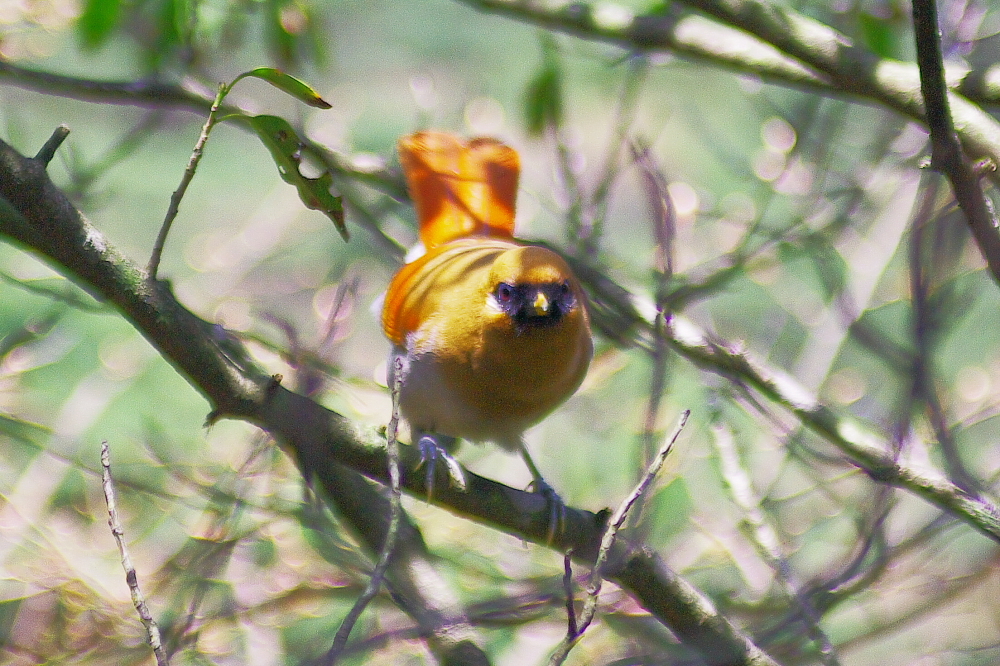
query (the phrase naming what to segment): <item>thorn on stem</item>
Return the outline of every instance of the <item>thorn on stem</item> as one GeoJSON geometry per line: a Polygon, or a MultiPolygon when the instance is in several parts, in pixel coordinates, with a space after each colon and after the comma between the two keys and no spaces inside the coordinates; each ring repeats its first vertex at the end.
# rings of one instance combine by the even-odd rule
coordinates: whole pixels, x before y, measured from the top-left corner
{"type": "Polygon", "coordinates": [[[64,124],[60,124],[41,148],[36,155],[34,159],[40,162],[47,167],[58,149],[70,133],[69,127],[64,124]]]}

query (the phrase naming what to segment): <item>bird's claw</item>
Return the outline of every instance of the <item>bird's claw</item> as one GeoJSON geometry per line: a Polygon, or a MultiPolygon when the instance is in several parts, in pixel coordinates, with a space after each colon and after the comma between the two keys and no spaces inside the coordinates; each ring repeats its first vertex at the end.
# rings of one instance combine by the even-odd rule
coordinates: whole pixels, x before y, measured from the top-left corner
{"type": "Polygon", "coordinates": [[[467,488],[467,484],[464,472],[459,464],[438,441],[435,437],[424,435],[419,438],[417,447],[420,453],[420,461],[417,465],[417,469],[426,464],[425,480],[426,484],[428,502],[432,496],[437,460],[441,460],[445,463],[450,485],[464,492],[467,488]]]}
{"type": "Polygon", "coordinates": [[[546,543],[552,545],[557,531],[562,532],[565,526],[566,514],[566,505],[553,487],[542,478],[538,477],[531,484],[535,492],[539,493],[546,499],[549,510],[549,519],[546,543]]]}

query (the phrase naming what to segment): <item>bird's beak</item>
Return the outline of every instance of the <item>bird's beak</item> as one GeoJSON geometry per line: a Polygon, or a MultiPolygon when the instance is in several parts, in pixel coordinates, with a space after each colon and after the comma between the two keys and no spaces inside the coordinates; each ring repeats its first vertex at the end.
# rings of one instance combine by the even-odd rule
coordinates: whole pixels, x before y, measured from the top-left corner
{"type": "Polygon", "coordinates": [[[549,313],[551,306],[549,299],[543,291],[537,291],[532,305],[535,316],[544,316],[549,313]]]}

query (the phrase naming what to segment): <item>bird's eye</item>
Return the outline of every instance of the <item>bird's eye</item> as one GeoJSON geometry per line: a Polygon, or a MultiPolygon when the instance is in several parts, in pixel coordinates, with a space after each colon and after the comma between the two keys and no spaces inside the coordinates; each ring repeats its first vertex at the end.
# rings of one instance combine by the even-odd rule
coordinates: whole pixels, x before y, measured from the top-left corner
{"type": "Polygon", "coordinates": [[[496,298],[501,303],[508,303],[512,301],[514,297],[514,287],[507,283],[500,283],[496,289],[496,298]]]}
{"type": "Polygon", "coordinates": [[[559,286],[559,291],[560,295],[567,295],[570,291],[570,287],[568,282],[564,280],[559,286]]]}

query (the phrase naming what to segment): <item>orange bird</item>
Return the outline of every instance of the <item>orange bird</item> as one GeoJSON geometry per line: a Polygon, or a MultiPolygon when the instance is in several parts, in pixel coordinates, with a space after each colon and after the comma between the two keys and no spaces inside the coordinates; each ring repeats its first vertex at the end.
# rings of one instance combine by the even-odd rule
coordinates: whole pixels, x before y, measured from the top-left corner
{"type": "Polygon", "coordinates": [[[401,415],[408,421],[425,459],[441,456],[450,464],[455,480],[463,485],[458,469],[443,448],[459,438],[476,442],[491,441],[508,450],[520,452],[535,479],[535,489],[548,495],[554,511],[562,511],[561,502],[540,474],[523,444],[523,432],[543,419],[577,390],[585,375],[594,352],[584,294],[573,272],[561,257],[548,249],[520,244],[513,239],[515,204],[520,165],[516,151],[492,138],[475,138],[465,142],[447,133],[423,132],[402,138],[397,149],[416,210],[425,254],[400,269],[388,287],[382,318],[384,332],[393,345],[393,360],[400,359],[399,400],[401,415]]]}

